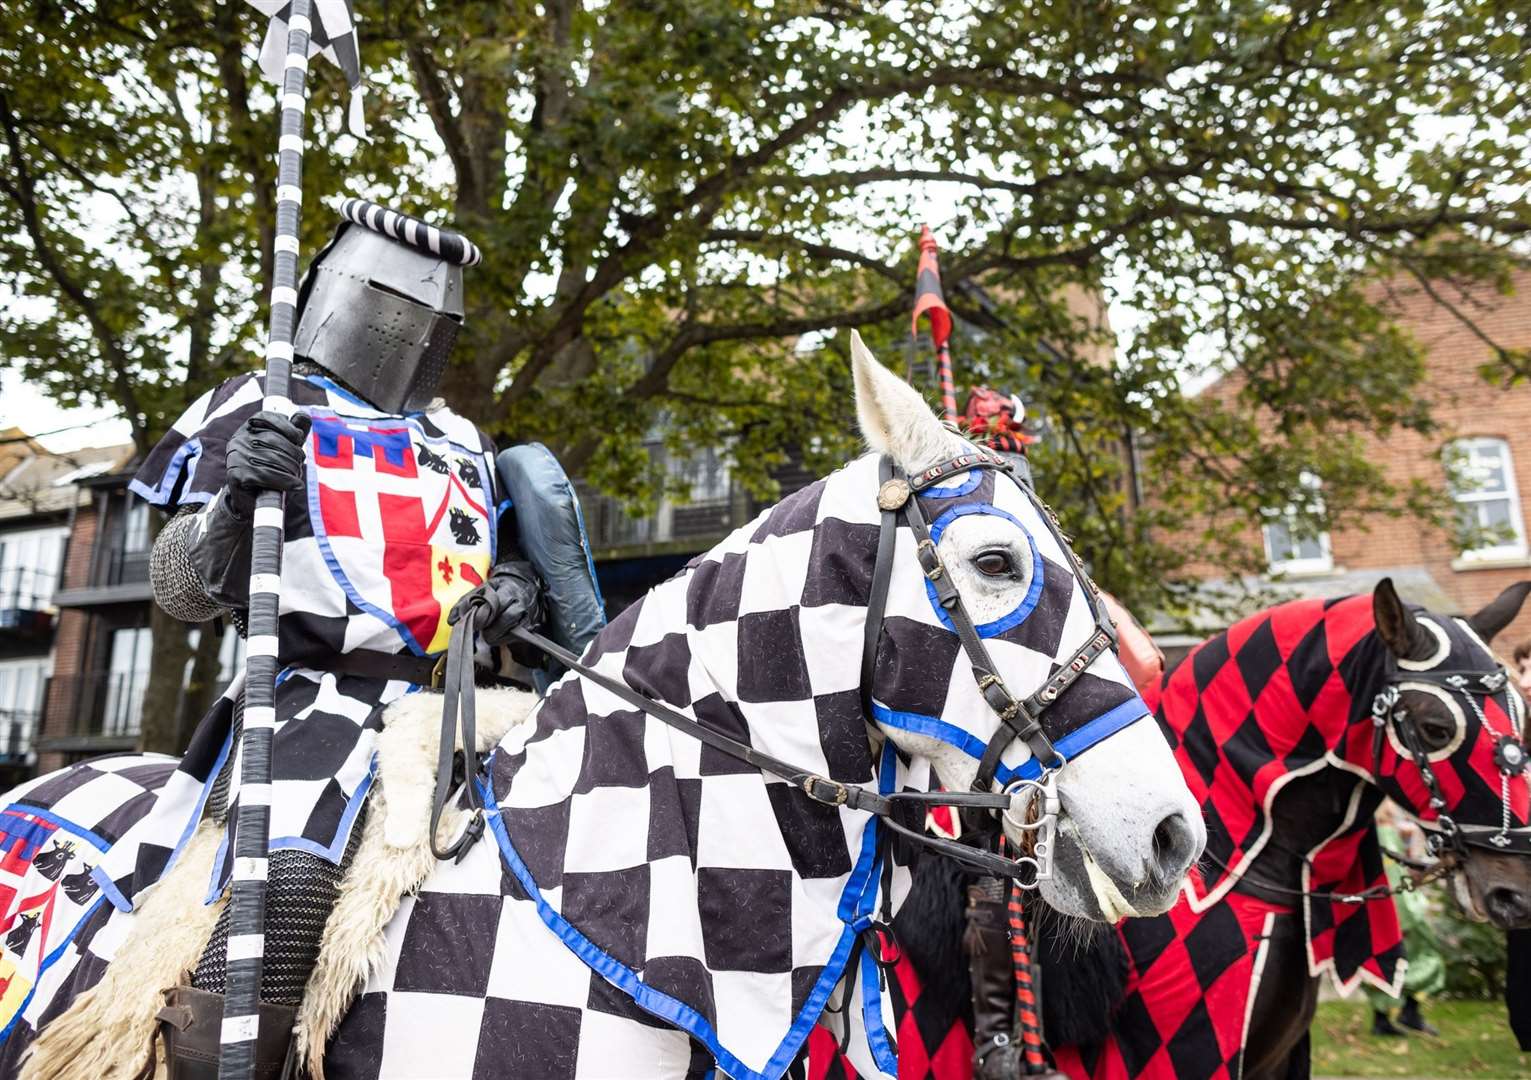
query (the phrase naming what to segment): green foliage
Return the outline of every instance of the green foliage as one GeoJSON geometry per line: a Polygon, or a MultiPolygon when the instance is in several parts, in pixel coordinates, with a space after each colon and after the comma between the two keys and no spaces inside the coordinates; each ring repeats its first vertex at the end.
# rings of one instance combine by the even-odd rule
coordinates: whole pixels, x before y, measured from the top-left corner
{"type": "MultiPolygon", "coordinates": [[[[339,78],[315,64],[318,131],[307,161],[306,251],[332,226],[318,198],[361,193],[453,220],[488,252],[470,278],[468,327],[447,396],[498,433],[546,439],[594,483],[643,505],[669,485],[640,444],[656,428],[673,448],[726,445],[744,482],[768,493],[770,468],[795,444],[825,468],[855,449],[843,328],[860,327],[889,363],[903,362],[918,221],[929,218],[943,241],[946,291],[964,326],[954,344],[959,380],[1021,390],[1049,422],[1037,471],[1103,582],[1133,605],[1174,604],[1192,554],[1236,572],[1256,568],[1246,531],[1264,509],[1292,504],[1305,471],[1322,476],[1325,496],[1306,528],[1374,510],[1441,517],[1437,493],[1390,484],[1360,448],[1362,430],[1428,430],[1418,345],[1393,329],[1382,308],[1398,287],[1505,286],[1527,221],[1527,14],[1512,5],[1391,0],[1377,4],[936,2],[860,5],[814,0],[646,2],[358,1],[373,141],[358,149],[335,131],[339,78]],[[1069,302],[1103,292],[1140,316],[1117,364],[1098,361],[1103,329],[1069,302]],[[1233,376],[1197,397],[1182,391],[1211,372],[1233,376]]],[[[0,279],[18,298],[0,318],[0,349],[63,402],[117,402],[148,441],[191,393],[249,358],[258,325],[275,131],[271,97],[252,65],[260,28],[240,3],[27,0],[0,13],[0,279]]],[[[1528,374],[1524,353],[1485,342],[1485,372],[1509,382],[1528,374]]]]}

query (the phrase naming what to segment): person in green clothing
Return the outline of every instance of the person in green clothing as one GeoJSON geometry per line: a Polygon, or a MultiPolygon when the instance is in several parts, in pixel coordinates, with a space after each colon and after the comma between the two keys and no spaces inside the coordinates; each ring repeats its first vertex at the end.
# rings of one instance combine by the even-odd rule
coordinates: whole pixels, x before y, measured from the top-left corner
{"type": "MultiPolygon", "coordinates": [[[[1402,1036],[1409,1032],[1437,1036],[1439,1031],[1423,1017],[1419,1000],[1444,989],[1446,979],[1445,961],[1428,921],[1424,895],[1416,891],[1394,893],[1408,963],[1400,996],[1392,996],[1367,983],[1364,988],[1373,1010],[1372,1035],[1388,1037],[1402,1036]]],[[[1377,816],[1379,837],[1384,848],[1412,855],[1421,838],[1416,827],[1396,812],[1391,803],[1386,803],[1377,816]]],[[[1389,883],[1396,887],[1409,871],[1393,860],[1385,860],[1389,883]]]]}

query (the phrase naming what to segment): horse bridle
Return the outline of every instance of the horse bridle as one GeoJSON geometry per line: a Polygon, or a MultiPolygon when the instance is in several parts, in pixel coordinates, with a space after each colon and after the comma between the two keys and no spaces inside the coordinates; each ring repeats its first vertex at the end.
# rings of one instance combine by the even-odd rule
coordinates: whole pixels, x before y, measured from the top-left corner
{"type": "MultiPolygon", "coordinates": [[[[1430,796],[1430,805],[1438,814],[1434,821],[1419,820],[1431,856],[1465,855],[1469,847],[1531,855],[1531,827],[1512,828],[1508,783],[1527,768],[1527,750],[1520,736],[1501,733],[1489,720],[1477,697],[1514,692],[1508,671],[1501,667],[1491,671],[1453,670],[1400,671],[1391,663],[1388,678],[1372,702],[1374,776],[1380,777],[1387,725],[1391,723],[1420,773],[1430,796]],[[1500,775],[1502,819],[1499,827],[1460,823],[1447,813],[1448,805],[1415,721],[1396,707],[1405,684],[1424,684],[1460,694],[1472,708],[1484,730],[1497,738],[1494,757],[1500,775]]],[[[1506,708],[1507,715],[1514,716],[1514,710],[1506,708]]]]}
{"type": "MultiPolygon", "coordinates": [[[[560,645],[523,626],[512,635],[647,714],[713,748],[789,782],[818,803],[870,812],[906,840],[987,875],[1014,879],[1029,888],[1051,876],[1053,835],[1060,806],[1053,777],[1066,763],[1042,729],[1041,716],[1116,640],[1116,631],[1094,585],[1062,533],[1055,516],[1003,458],[975,447],[909,479],[888,457],[881,458],[877,500],[880,512],[879,536],[867,613],[861,670],[861,701],[865,722],[875,726],[871,688],[891,577],[897,530],[901,520],[913,533],[921,569],[956,631],[982,696],[1002,721],[986,747],[971,791],[881,792],[838,781],[788,763],[694,719],[589,666],[560,645]],[[974,469],[990,469],[1010,475],[1035,506],[1084,588],[1096,620],[1096,631],[1033,695],[1019,700],[1006,688],[936,547],[916,496],[945,478],[974,469]],[[1031,852],[1009,857],[929,834],[924,827],[925,813],[936,806],[1003,815],[1008,823],[1032,836],[1031,852]],[[1013,780],[1002,792],[991,791],[1003,750],[1016,739],[1025,742],[1041,769],[1038,777],[1013,780]]],[[[459,715],[471,740],[473,685],[471,663],[473,618],[460,619],[449,649],[437,787],[431,822],[432,840],[445,807],[459,715]]],[[[460,859],[483,831],[483,807],[470,796],[471,822],[457,842],[435,854],[460,859]]]]}

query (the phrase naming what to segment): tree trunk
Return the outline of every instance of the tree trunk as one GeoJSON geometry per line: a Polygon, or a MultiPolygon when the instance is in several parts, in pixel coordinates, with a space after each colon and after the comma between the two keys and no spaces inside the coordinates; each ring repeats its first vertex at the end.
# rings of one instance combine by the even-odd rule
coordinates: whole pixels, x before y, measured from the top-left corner
{"type": "Polygon", "coordinates": [[[178,722],[183,683],[188,662],[194,657],[187,626],[164,612],[158,605],[151,602],[150,622],[153,652],[148,679],[143,699],[140,732],[137,747],[140,751],[174,754],[180,752],[178,722]]]}
{"type": "Polygon", "coordinates": [[[188,678],[178,706],[176,739],[174,753],[183,753],[196,726],[209,709],[214,699],[220,667],[219,658],[226,623],[220,620],[203,625],[188,678]]]}

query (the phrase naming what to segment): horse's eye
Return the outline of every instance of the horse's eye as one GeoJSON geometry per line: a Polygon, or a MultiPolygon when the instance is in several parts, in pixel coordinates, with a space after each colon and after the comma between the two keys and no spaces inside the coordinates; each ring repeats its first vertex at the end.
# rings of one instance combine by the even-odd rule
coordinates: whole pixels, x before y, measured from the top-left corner
{"type": "Polygon", "coordinates": [[[1009,553],[998,550],[992,550],[981,553],[974,559],[974,563],[980,572],[988,576],[997,577],[1010,576],[1015,572],[1009,553]]]}
{"type": "Polygon", "coordinates": [[[1419,727],[1422,740],[1430,750],[1438,750],[1449,744],[1455,735],[1456,731],[1455,723],[1451,720],[1426,714],[1419,719],[1419,727]]]}

